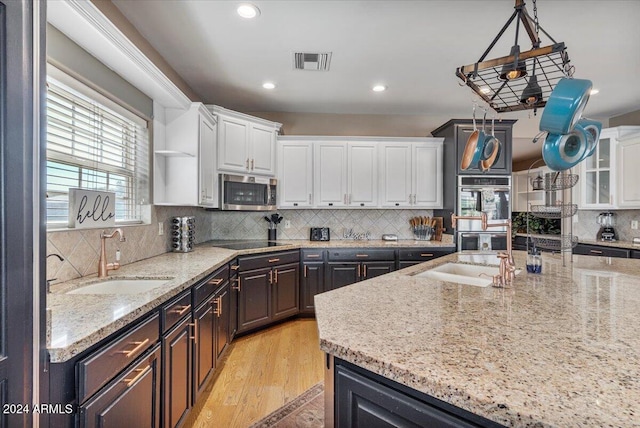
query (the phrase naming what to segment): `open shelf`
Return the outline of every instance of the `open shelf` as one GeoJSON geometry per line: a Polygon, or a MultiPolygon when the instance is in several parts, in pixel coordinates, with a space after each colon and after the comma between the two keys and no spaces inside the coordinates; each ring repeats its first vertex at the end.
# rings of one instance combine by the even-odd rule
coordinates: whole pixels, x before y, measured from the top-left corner
{"type": "Polygon", "coordinates": [[[180,151],[170,150],[157,150],[153,152],[157,155],[168,157],[195,157],[195,155],[193,154],[188,153],[180,151]]]}

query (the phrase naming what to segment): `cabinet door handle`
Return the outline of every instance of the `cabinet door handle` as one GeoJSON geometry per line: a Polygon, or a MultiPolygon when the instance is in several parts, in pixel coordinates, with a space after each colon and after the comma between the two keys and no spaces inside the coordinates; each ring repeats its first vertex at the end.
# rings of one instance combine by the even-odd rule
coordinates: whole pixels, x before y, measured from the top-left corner
{"type": "Polygon", "coordinates": [[[588,252],[595,254],[602,254],[603,252],[599,250],[594,250],[592,249],[588,252]]]}
{"type": "Polygon", "coordinates": [[[130,387],[134,384],[147,373],[151,370],[151,366],[150,365],[143,369],[138,369],[134,370],[134,372],[138,372],[137,375],[132,378],[128,379],[129,378],[125,378],[122,382],[126,383],[126,387],[130,387]]]}
{"type": "Polygon", "coordinates": [[[193,335],[191,338],[194,342],[194,343],[196,346],[198,342],[197,335],[198,320],[196,319],[195,318],[194,323],[193,323],[188,324],[192,327],[193,331],[193,335]]]}
{"type": "Polygon", "coordinates": [[[190,305],[183,306],[179,309],[177,308],[173,311],[179,315],[177,316],[181,316],[183,315],[191,309],[191,305],[189,304],[190,305]]]}
{"type": "Polygon", "coordinates": [[[220,318],[222,314],[222,296],[219,297],[215,299],[216,307],[214,311],[214,315],[215,313],[219,319],[220,318]]]}
{"type": "Polygon", "coordinates": [[[363,275],[366,279],[367,275],[367,266],[365,265],[363,265],[363,275]]]}
{"type": "Polygon", "coordinates": [[[350,206],[352,199],[352,194],[349,194],[348,197],[348,203],[350,206]]]}
{"type": "Polygon", "coordinates": [[[421,253],[420,256],[423,257],[431,257],[435,254],[431,253],[421,253]]]}
{"type": "Polygon", "coordinates": [[[312,202],[312,195],[310,192],[309,197],[309,203],[311,206],[312,202]]]}
{"type": "Polygon", "coordinates": [[[236,286],[231,287],[239,292],[240,292],[241,288],[241,282],[240,278],[237,278],[233,280],[237,282],[237,286],[236,286]]]}
{"type": "Polygon", "coordinates": [[[216,285],[214,286],[220,285],[223,281],[223,279],[221,278],[216,278],[218,279],[213,279],[207,282],[207,285],[216,285]]]}
{"type": "Polygon", "coordinates": [[[239,269],[239,265],[233,265],[230,267],[232,268],[230,269],[235,271],[239,269]]]}
{"type": "Polygon", "coordinates": [[[147,338],[145,340],[138,342],[132,342],[133,345],[137,345],[134,348],[128,351],[119,351],[119,353],[124,354],[125,354],[127,358],[131,358],[130,357],[138,352],[145,347],[150,340],[151,339],[147,338]]]}
{"type": "Polygon", "coordinates": [[[277,285],[278,281],[278,270],[276,269],[274,270],[275,274],[275,279],[274,281],[277,285]]]}
{"type": "Polygon", "coordinates": [[[272,269],[269,273],[269,283],[272,284],[273,284],[273,273],[272,269]]]}
{"type": "Polygon", "coordinates": [[[246,161],[246,169],[249,170],[249,158],[247,158],[246,161]]]}
{"type": "Polygon", "coordinates": [[[347,204],[347,194],[344,194],[343,197],[343,201],[346,206],[347,204]]]}
{"type": "Polygon", "coordinates": [[[306,264],[304,267],[304,276],[306,279],[307,275],[307,271],[308,267],[306,264]]]}
{"type": "Polygon", "coordinates": [[[357,267],[357,278],[360,278],[361,276],[361,267],[359,264],[357,267]]]}
{"type": "Polygon", "coordinates": [[[251,169],[253,172],[254,168],[254,159],[251,159],[251,169]]]}

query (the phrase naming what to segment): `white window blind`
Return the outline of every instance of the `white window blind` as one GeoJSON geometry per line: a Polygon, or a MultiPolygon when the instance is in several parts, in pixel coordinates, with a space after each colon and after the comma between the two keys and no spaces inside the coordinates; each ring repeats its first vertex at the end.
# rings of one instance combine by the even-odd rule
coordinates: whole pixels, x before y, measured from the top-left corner
{"type": "Polygon", "coordinates": [[[124,115],[86,95],[48,77],[47,109],[47,224],[66,223],[68,219],[68,188],[77,188],[116,192],[116,221],[121,223],[128,222],[134,223],[142,221],[141,205],[148,203],[149,187],[149,137],[146,121],[131,114],[124,115]]]}

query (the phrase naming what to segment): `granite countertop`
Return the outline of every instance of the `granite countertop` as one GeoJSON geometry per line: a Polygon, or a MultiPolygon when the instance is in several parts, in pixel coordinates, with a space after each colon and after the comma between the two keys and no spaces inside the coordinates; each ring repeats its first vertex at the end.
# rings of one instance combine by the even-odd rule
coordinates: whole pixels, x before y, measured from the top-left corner
{"type": "Polygon", "coordinates": [[[277,241],[286,245],[246,250],[232,250],[214,247],[210,242],[199,244],[192,253],[168,253],[123,266],[119,270],[109,272],[109,278],[157,278],[168,279],[163,286],[144,293],[116,295],[112,294],[65,294],[66,291],[99,281],[95,275],[51,285],[51,293],[47,293],[47,346],[52,362],[63,362],[82,352],[91,346],[144,315],[191,286],[225,263],[240,255],[255,254],[303,248],[361,247],[421,247],[428,246],[450,248],[454,246],[451,242],[423,241],[408,240],[389,243],[380,240],[372,241],[341,241],[313,242],[302,240],[293,241],[277,241]]]}
{"type": "MultiPolygon", "coordinates": [[[[438,259],[318,295],[315,299],[321,350],[410,387],[507,426],[640,426],[640,334],[640,264],[639,260],[574,255],[564,268],[561,255],[543,254],[543,274],[520,273],[510,288],[479,287],[438,281],[412,275],[448,262],[494,264],[496,257],[455,253],[438,259]]],[[[514,251],[517,267],[524,268],[526,252],[514,251]]]]}

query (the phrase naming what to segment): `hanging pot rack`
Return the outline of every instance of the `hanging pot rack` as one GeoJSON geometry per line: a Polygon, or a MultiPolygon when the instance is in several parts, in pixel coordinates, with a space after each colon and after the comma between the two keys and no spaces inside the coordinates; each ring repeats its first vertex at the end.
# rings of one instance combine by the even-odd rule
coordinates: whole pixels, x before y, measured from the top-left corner
{"type": "Polygon", "coordinates": [[[477,62],[457,68],[456,74],[462,81],[460,86],[468,86],[497,113],[532,109],[536,110],[545,106],[546,102],[559,80],[565,77],[569,77],[574,74],[564,42],[556,42],[539,24],[537,17],[536,0],[533,0],[535,19],[532,19],[527,11],[524,0],[515,0],[515,10],[477,62]],[[495,45],[515,19],[516,31],[515,43],[511,50],[510,55],[487,60],[485,59],[495,45]],[[541,87],[535,102],[523,102],[523,93],[532,79],[541,87]],[[532,49],[524,52],[519,52],[518,38],[520,23],[524,27],[532,44],[532,49]],[[505,81],[500,75],[504,75],[506,68],[522,70],[526,66],[525,77],[505,81]],[[539,31],[544,33],[553,43],[547,46],[540,47],[539,31]]]}

